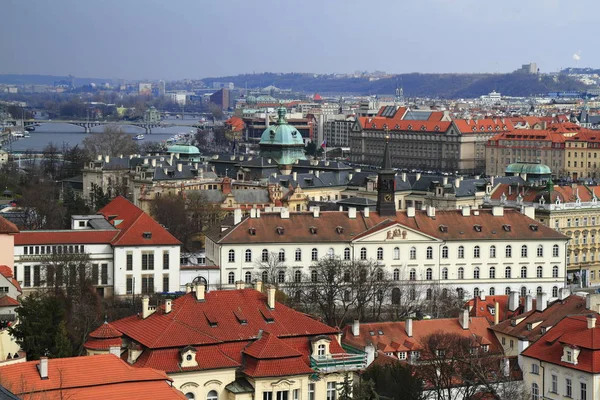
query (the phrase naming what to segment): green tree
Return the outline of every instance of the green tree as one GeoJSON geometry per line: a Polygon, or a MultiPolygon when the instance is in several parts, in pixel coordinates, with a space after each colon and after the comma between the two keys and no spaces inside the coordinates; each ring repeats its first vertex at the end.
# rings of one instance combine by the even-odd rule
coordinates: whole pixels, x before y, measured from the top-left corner
{"type": "Polygon", "coordinates": [[[351,400],[353,399],[352,388],[353,382],[349,374],[350,373],[345,373],[343,382],[337,387],[338,395],[339,400],[351,400]]]}
{"type": "Polygon", "coordinates": [[[105,206],[109,203],[111,199],[104,191],[101,186],[100,186],[92,182],[91,187],[92,189],[90,194],[91,198],[91,205],[93,209],[97,211],[105,206]]]}
{"type": "MultiPolygon", "coordinates": [[[[34,293],[22,299],[20,306],[16,308],[19,323],[9,328],[10,334],[15,338],[17,342],[26,353],[28,360],[36,360],[43,356],[54,356],[54,351],[57,349],[56,342],[61,322],[64,322],[65,312],[63,306],[58,298],[51,296],[46,296],[38,293],[34,293]]],[[[59,347],[62,354],[65,348],[62,342],[59,347]]]]}
{"type": "Polygon", "coordinates": [[[59,324],[58,328],[55,335],[54,343],[54,347],[52,351],[52,357],[59,358],[69,357],[73,355],[73,350],[71,342],[70,343],[65,322],[63,319],[59,324]]]}
{"type": "Polygon", "coordinates": [[[70,229],[71,223],[71,217],[74,215],[83,215],[90,214],[91,210],[83,198],[75,196],[75,194],[71,187],[67,187],[63,193],[63,205],[65,209],[64,218],[63,228],[70,229]]]}
{"type": "Polygon", "coordinates": [[[419,378],[415,376],[411,366],[406,366],[399,362],[391,362],[385,365],[373,364],[365,370],[361,378],[357,392],[367,395],[360,399],[372,399],[377,398],[395,400],[420,400],[424,399],[423,388],[423,381],[419,378]],[[371,385],[378,397],[373,397],[370,386],[362,387],[362,385],[371,385]]]}

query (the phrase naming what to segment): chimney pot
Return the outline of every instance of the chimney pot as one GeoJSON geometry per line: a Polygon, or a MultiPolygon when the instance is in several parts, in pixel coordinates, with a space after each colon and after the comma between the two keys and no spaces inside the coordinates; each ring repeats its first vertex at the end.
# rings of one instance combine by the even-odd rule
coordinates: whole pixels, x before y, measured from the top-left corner
{"type": "Polygon", "coordinates": [[[537,293],[536,304],[536,310],[541,312],[544,311],[547,305],[547,294],[545,293],[539,293],[538,295],[537,293]]]}
{"type": "Polygon", "coordinates": [[[592,314],[591,314],[587,316],[587,327],[588,329],[592,329],[596,327],[596,315],[592,314]]]}
{"type": "Polygon", "coordinates": [[[39,372],[41,380],[42,379],[48,379],[48,358],[46,357],[40,357],[39,368],[39,372]]]}
{"type": "Polygon", "coordinates": [[[263,285],[262,281],[258,280],[260,281],[256,281],[255,285],[255,289],[259,292],[262,292],[263,285]]]}

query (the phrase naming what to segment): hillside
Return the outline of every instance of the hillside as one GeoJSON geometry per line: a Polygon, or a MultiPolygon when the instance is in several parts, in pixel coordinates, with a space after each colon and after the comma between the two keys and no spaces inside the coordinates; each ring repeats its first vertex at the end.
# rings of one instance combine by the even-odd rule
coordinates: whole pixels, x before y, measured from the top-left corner
{"type": "MultiPolygon", "coordinates": [[[[0,74],[0,84],[15,85],[47,85],[52,86],[56,82],[64,81],[68,82],[69,77],[65,76],[40,75],[30,74],[0,74]]],[[[112,79],[90,78],[75,78],[75,85],[81,85],[95,83],[110,82],[112,79]]]]}
{"type": "Polygon", "coordinates": [[[417,73],[396,75],[390,78],[370,81],[366,78],[336,78],[332,75],[319,75],[300,73],[276,74],[272,72],[262,74],[248,74],[215,78],[207,78],[202,80],[209,86],[215,81],[227,81],[232,82],[238,87],[247,87],[251,88],[264,87],[271,85],[281,88],[289,88],[295,91],[312,93],[314,92],[340,94],[349,93],[365,95],[372,94],[394,94],[396,82],[402,82],[405,96],[452,98],[468,98],[477,97],[495,90],[507,96],[528,96],[552,91],[575,90],[582,90],[586,86],[567,76],[531,75],[518,73],[502,74],[421,74],[417,73]]]}

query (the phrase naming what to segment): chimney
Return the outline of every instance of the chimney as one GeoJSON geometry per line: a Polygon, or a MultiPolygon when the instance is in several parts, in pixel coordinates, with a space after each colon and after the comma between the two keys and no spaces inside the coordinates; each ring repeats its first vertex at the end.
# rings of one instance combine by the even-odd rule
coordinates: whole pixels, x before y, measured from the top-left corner
{"type": "Polygon", "coordinates": [[[460,186],[460,178],[457,177],[454,182],[454,186],[457,188],[461,187],[460,186]]]}
{"type": "Polygon", "coordinates": [[[311,206],[313,213],[313,217],[315,218],[319,218],[320,212],[320,207],[318,206],[313,206],[312,208],[311,206]]]}
{"type": "Polygon", "coordinates": [[[402,181],[405,182],[407,181],[407,176],[406,172],[402,172],[401,178],[402,176],[402,181]]]}
{"type": "Polygon", "coordinates": [[[468,206],[463,206],[462,209],[462,215],[463,217],[467,217],[470,216],[470,207],[468,206]]]}
{"type": "Polygon", "coordinates": [[[448,178],[449,177],[445,176],[443,178],[443,185],[447,185],[448,183],[448,178]]]}
{"type": "Polygon", "coordinates": [[[260,211],[260,209],[256,209],[256,218],[260,218],[261,209],[260,211]]]}
{"type": "Polygon", "coordinates": [[[435,207],[431,206],[427,206],[426,212],[428,217],[433,218],[435,217],[435,211],[436,211],[435,207]]]}
{"type": "Polygon", "coordinates": [[[545,293],[539,293],[537,294],[536,305],[536,310],[541,312],[544,311],[547,305],[547,294],[545,293]]]}
{"type": "Polygon", "coordinates": [[[109,163],[110,161],[110,157],[111,156],[107,155],[105,157],[105,163],[109,163]]]}
{"type": "Polygon", "coordinates": [[[262,280],[261,282],[260,280],[255,282],[255,290],[259,292],[262,292],[263,285],[262,280]]]}
{"type": "Polygon", "coordinates": [[[359,320],[355,319],[353,322],[352,328],[352,332],[353,336],[358,337],[360,334],[360,324],[359,320]]]}
{"type": "Polygon", "coordinates": [[[195,289],[195,296],[197,301],[205,301],[205,286],[202,284],[197,284],[195,289]]]}
{"type": "Polygon", "coordinates": [[[509,295],[508,309],[512,312],[516,311],[519,306],[519,293],[515,291],[511,291],[509,295]]]}
{"type": "Polygon", "coordinates": [[[419,172],[417,172],[415,177],[415,181],[416,181],[420,180],[421,176],[421,173],[419,172]]]}
{"type": "Polygon", "coordinates": [[[409,318],[405,320],[405,330],[408,337],[412,337],[413,335],[413,322],[412,318],[409,318]]]}
{"type": "Polygon", "coordinates": [[[369,207],[365,207],[363,210],[363,214],[365,218],[369,218],[370,214],[370,210],[369,207]]]}
{"type": "Polygon", "coordinates": [[[150,310],[149,301],[149,297],[146,295],[144,295],[142,299],[142,318],[145,319],[151,315],[152,314],[150,310]]]}
{"type": "Polygon", "coordinates": [[[315,170],[315,173],[314,173],[317,178],[321,177],[320,176],[320,172],[319,170],[315,170]]]}
{"type": "Polygon", "coordinates": [[[166,299],[165,302],[165,306],[164,310],[165,314],[167,314],[171,312],[172,308],[172,300],[170,299],[166,299]]]}
{"type": "Polygon", "coordinates": [[[102,161],[103,158],[102,155],[98,155],[97,157],[97,161],[102,161]]]}
{"type": "Polygon", "coordinates": [[[535,208],[532,206],[523,206],[521,212],[524,215],[532,219],[535,219],[535,208]]]}
{"type": "Polygon", "coordinates": [[[493,206],[492,209],[492,215],[495,216],[504,216],[504,208],[501,206],[493,206]]]}
{"type": "Polygon", "coordinates": [[[186,284],[186,294],[189,293],[191,293],[192,289],[192,288],[191,284],[187,283],[189,284],[186,284]]]}
{"type": "Polygon", "coordinates": [[[592,329],[596,327],[596,319],[597,319],[595,314],[591,314],[587,316],[587,329],[592,329]]]}
{"type": "Polygon", "coordinates": [[[292,177],[294,181],[297,181],[297,172],[293,172],[292,175],[292,177]]]}
{"type": "Polygon", "coordinates": [[[239,290],[244,289],[245,285],[244,281],[237,281],[235,285],[236,285],[236,290],[239,290]]]}
{"type": "Polygon", "coordinates": [[[241,222],[242,218],[242,210],[238,208],[237,207],[234,211],[234,225],[238,225],[241,222]]]}
{"type": "Polygon", "coordinates": [[[459,316],[459,322],[464,331],[469,329],[469,311],[466,309],[464,309],[460,311],[459,316]]]}
{"type": "Polygon", "coordinates": [[[531,294],[527,294],[525,298],[525,305],[524,312],[528,312],[532,310],[533,308],[533,298],[531,294]]]}
{"type": "Polygon", "coordinates": [[[271,309],[275,309],[275,295],[276,291],[274,286],[270,285],[267,290],[268,302],[268,307],[271,309]]]}
{"type": "Polygon", "coordinates": [[[152,167],[156,167],[156,159],[152,159],[151,162],[152,167]]]}
{"type": "Polygon", "coordinates": [[[48,379],[48,358],[46,357],[40,357],[38,368],[40,376],[41,379],[44,380],[48,379]]]}
{"type": "Polygon", "coordinates": [[[415,207],[407,207],[407,217],[412,218],[416,217],[415,216],[416,210],[415,212],[415,207]]]}
{"type": "Polygon", "coordinates": [[[570,294],[570,290],[567,288],[563,288],[559,289],[559,298],[561,301],[566,299],[570,294]]]}
{"type": "Polygon", "coordinates": [[[177,170],[178,172],[182,172],[182,165],[183,164],[179,163],[177,165],[177,170]]]}
{"type": "Polygon", "coordinates": [[[480,299],[483,301],[487,300],[486,299],[485,292],[486,291],[482,290],[480,292],[480,299]]]}
{"type": "Polygon", "coordinates": [[[499,324],[499,317],[500,309],[499,302],[496,301],[494,306],[495,310],[494,315],[494,324],[497,325],[499,324]]]}
{"type": "Polygon", "coordinates": [[[285,207],[282,207],[280,211],[280,218],[283,219],[289,219],[289,209],[285,207]]]}
{"type": "Polygon", "coordinates": [[[351,171],[348,175],[348,181],[351,181],[353,177],[353,173],[351,171]]]}
{"type": "Polygon", "coordinates": [[[250,218],[254,219],[255,217],[256,219],[256,213],[257,209],[253,208],[250,211],[250,218]]]}
{"type": "Polygon", "coordinates": [[[356,208],[352,207],[349,207],[348,212],[348,217],[351,219],[355,219],[356,217],[356,208]]]}
{"type": "Polygon", "coordinates": [[[120,346],[110,346],[109,349],[109,354],[112,354],[120,358],[121,354],[121,350],[120,346]]]}
{"type": "Polygon", "coordinates": [[[494,186],[494,176],[491,176],[490,179],[490,184],[493,188],[494,186]]]}

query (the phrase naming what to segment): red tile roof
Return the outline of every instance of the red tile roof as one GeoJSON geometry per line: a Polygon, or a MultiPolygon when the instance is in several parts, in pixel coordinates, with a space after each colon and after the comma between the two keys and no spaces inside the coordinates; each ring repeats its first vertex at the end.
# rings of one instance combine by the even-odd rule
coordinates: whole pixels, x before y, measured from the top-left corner
{"type": "Polygon", "coordinates": [[[238,117],[234,116],[233,116],[228,119],[225,123],[229,128],[231,130],[234,132],[240,132],[244,130],[245,125],[242,119],[238,117]]]}
{"type": "Polygon", "coordinates": [[[263,332],[261,337],[257,340],[253,342],[244,349],[243,353],[258,359],[281,358],[296,357],[301,355],[301,353],[285,344],[282,340],[277,338],[278,337],[267,332],[263,332]]]}
{"type": "Polygon", "coordinates": [[[498,118],[492,119],[466,120],[452,120],[458,131],[464,134],[498,133],[501,132],[512,131],[515,129],[513,124],[510,119],[498,118]]]}
{"type": "Polygon", "coordinates": [[[5,296],[0,297],[0,307],[7,307],[18,306],[19,304],[19,302],[11,297],[7,295],[3,295],[5,296]]]}
{"type": "Polygon", "coordinates": [[[9,266],[5,265],[0,265],[0,274],[4,276],[8,281],[12,283],[15,288],[20,292],[22,293],[22,290],[20,285],[18,281],[14,278],[12,269],[9,266]]]}
{"type": "Polygon", "coordinates": [[[3,385],[16,394],[26,399],[38,398],[41,392],[46,399],[61,399],[61,392],[67,391],[77,399],[131,399],[131,393],[152,393],[153,398],[170,399],[186,399],[181,393],[173,390],[167,382],[172,380],[163,372],[147,368],[133,368],[117,357],[110,355],[102,355],[55,359],[48,359],[48,379],[41,379],[37,367],[40,361],[33,361],[9,365],[0,367],[0,373],[3,385]],[[20,383],[25,381],[27,384],[24,388],[20,383]]]}
{"type": "Polygon", "coordinates": [[[106,322],[98,328],[89,334],[89,337],[97,339],[118,338],[122,337],[122,333],[120,332],[107,322],[106,322]]]}
{"type": "Polygon", "coordinates": [[[61,231],[22,231],[15,236],[15,245],[44,245],[67,244],[109,244],[118,234],[118,230],[63,230],[61,231]]]}
{"type": "Polygon", "coordinates": [[[254,378],[263,377],[291,376],[298,375],[307,375],[315,373],[308,365],[304,363],[300,357],[280,359],[276,359],[258,360],[250,357],[247,360],[242,370],[242,372],[249,376],[254,378]]]}
{"type": "MultiPolygon", "coordinates": [[[[226,368],[236,368],[240,366],[241,362],[233,359],[220,350],[219,346],[194,346],[198,367],[180,368],[181,359],[180,348],[168,348],[151,350],[147,349],[142,353],[135,363],[135,367],[147,367],[156,369],[171,373],[184,371],[203,370],[210,370],[226,368]]],[[[240,346],[245,346],[249,342],[242,342],[240,346]]]]}
{"type": "Polygon", "coordinates": [[[399,132],[414,131],[415,133],[422,132],[436,132],[445,133],[450,127],[453,122],[447,121],[406,120],[394,119],[383,117],[358,117],[359,121],[364,130],[383,130],[388,129],[390,133],[399,132]]]}
{"type": "Polygon", "coordinates": [[[181,245],[181,242],[172,235],[162,226],[139,208],[134,205],[122,196],[118,196],[97,213],[104,215],[119,231],[115,239],[111,240],[114,246],[121,246],[162,245],[181,245]],[[151,232],[151,238],[143,238],[144,232],[151,232]]]}
{"type": "MultiPolygon", "coordinates": [[[[600,326],[595,325],[594,328],[588,328],[587,315],[578,315],[576,316],[567,316],[559,322],[536,342],[529,346],[522,354],[526,356],[571,369],[583,371],[594,374],[600,374],[600,326]],[[577,359],[577,364],[560,361],[563,354],[563,347],[566,345],[572,347],[578,348],[580,352],[577,359]]],[[[593,313],[588,310],[588,314],[593,315],[594,319],[599,317],[597,313],[593,313]]]]}
{"type": "Polygon", "coordinates": [[[11,222],[0,216],[0,234],[15,234],[19,232],[19,230],[16,225],[11,222]]]}
{"type": "MultiPolygon", "coordinates": [[[[499,306],[499,311],[498,320],[501,322],[512,317],[523,313],[525,301],[525,297],[521,297],[520,300],[519,305],[515,311],[510,311],[508,308],[508,303],[509,295],[489,295],[491,296],[486,296],[484,300],[479,297],[469,300],[466,304],[470,311],[469,314],[473,317],[485,317],[491,324],[495,323],[495,303],[497,302],[499,306]]],[[[536,306],[536,301],[534,298],[532,302],[534,310],[536,306]]]]}

